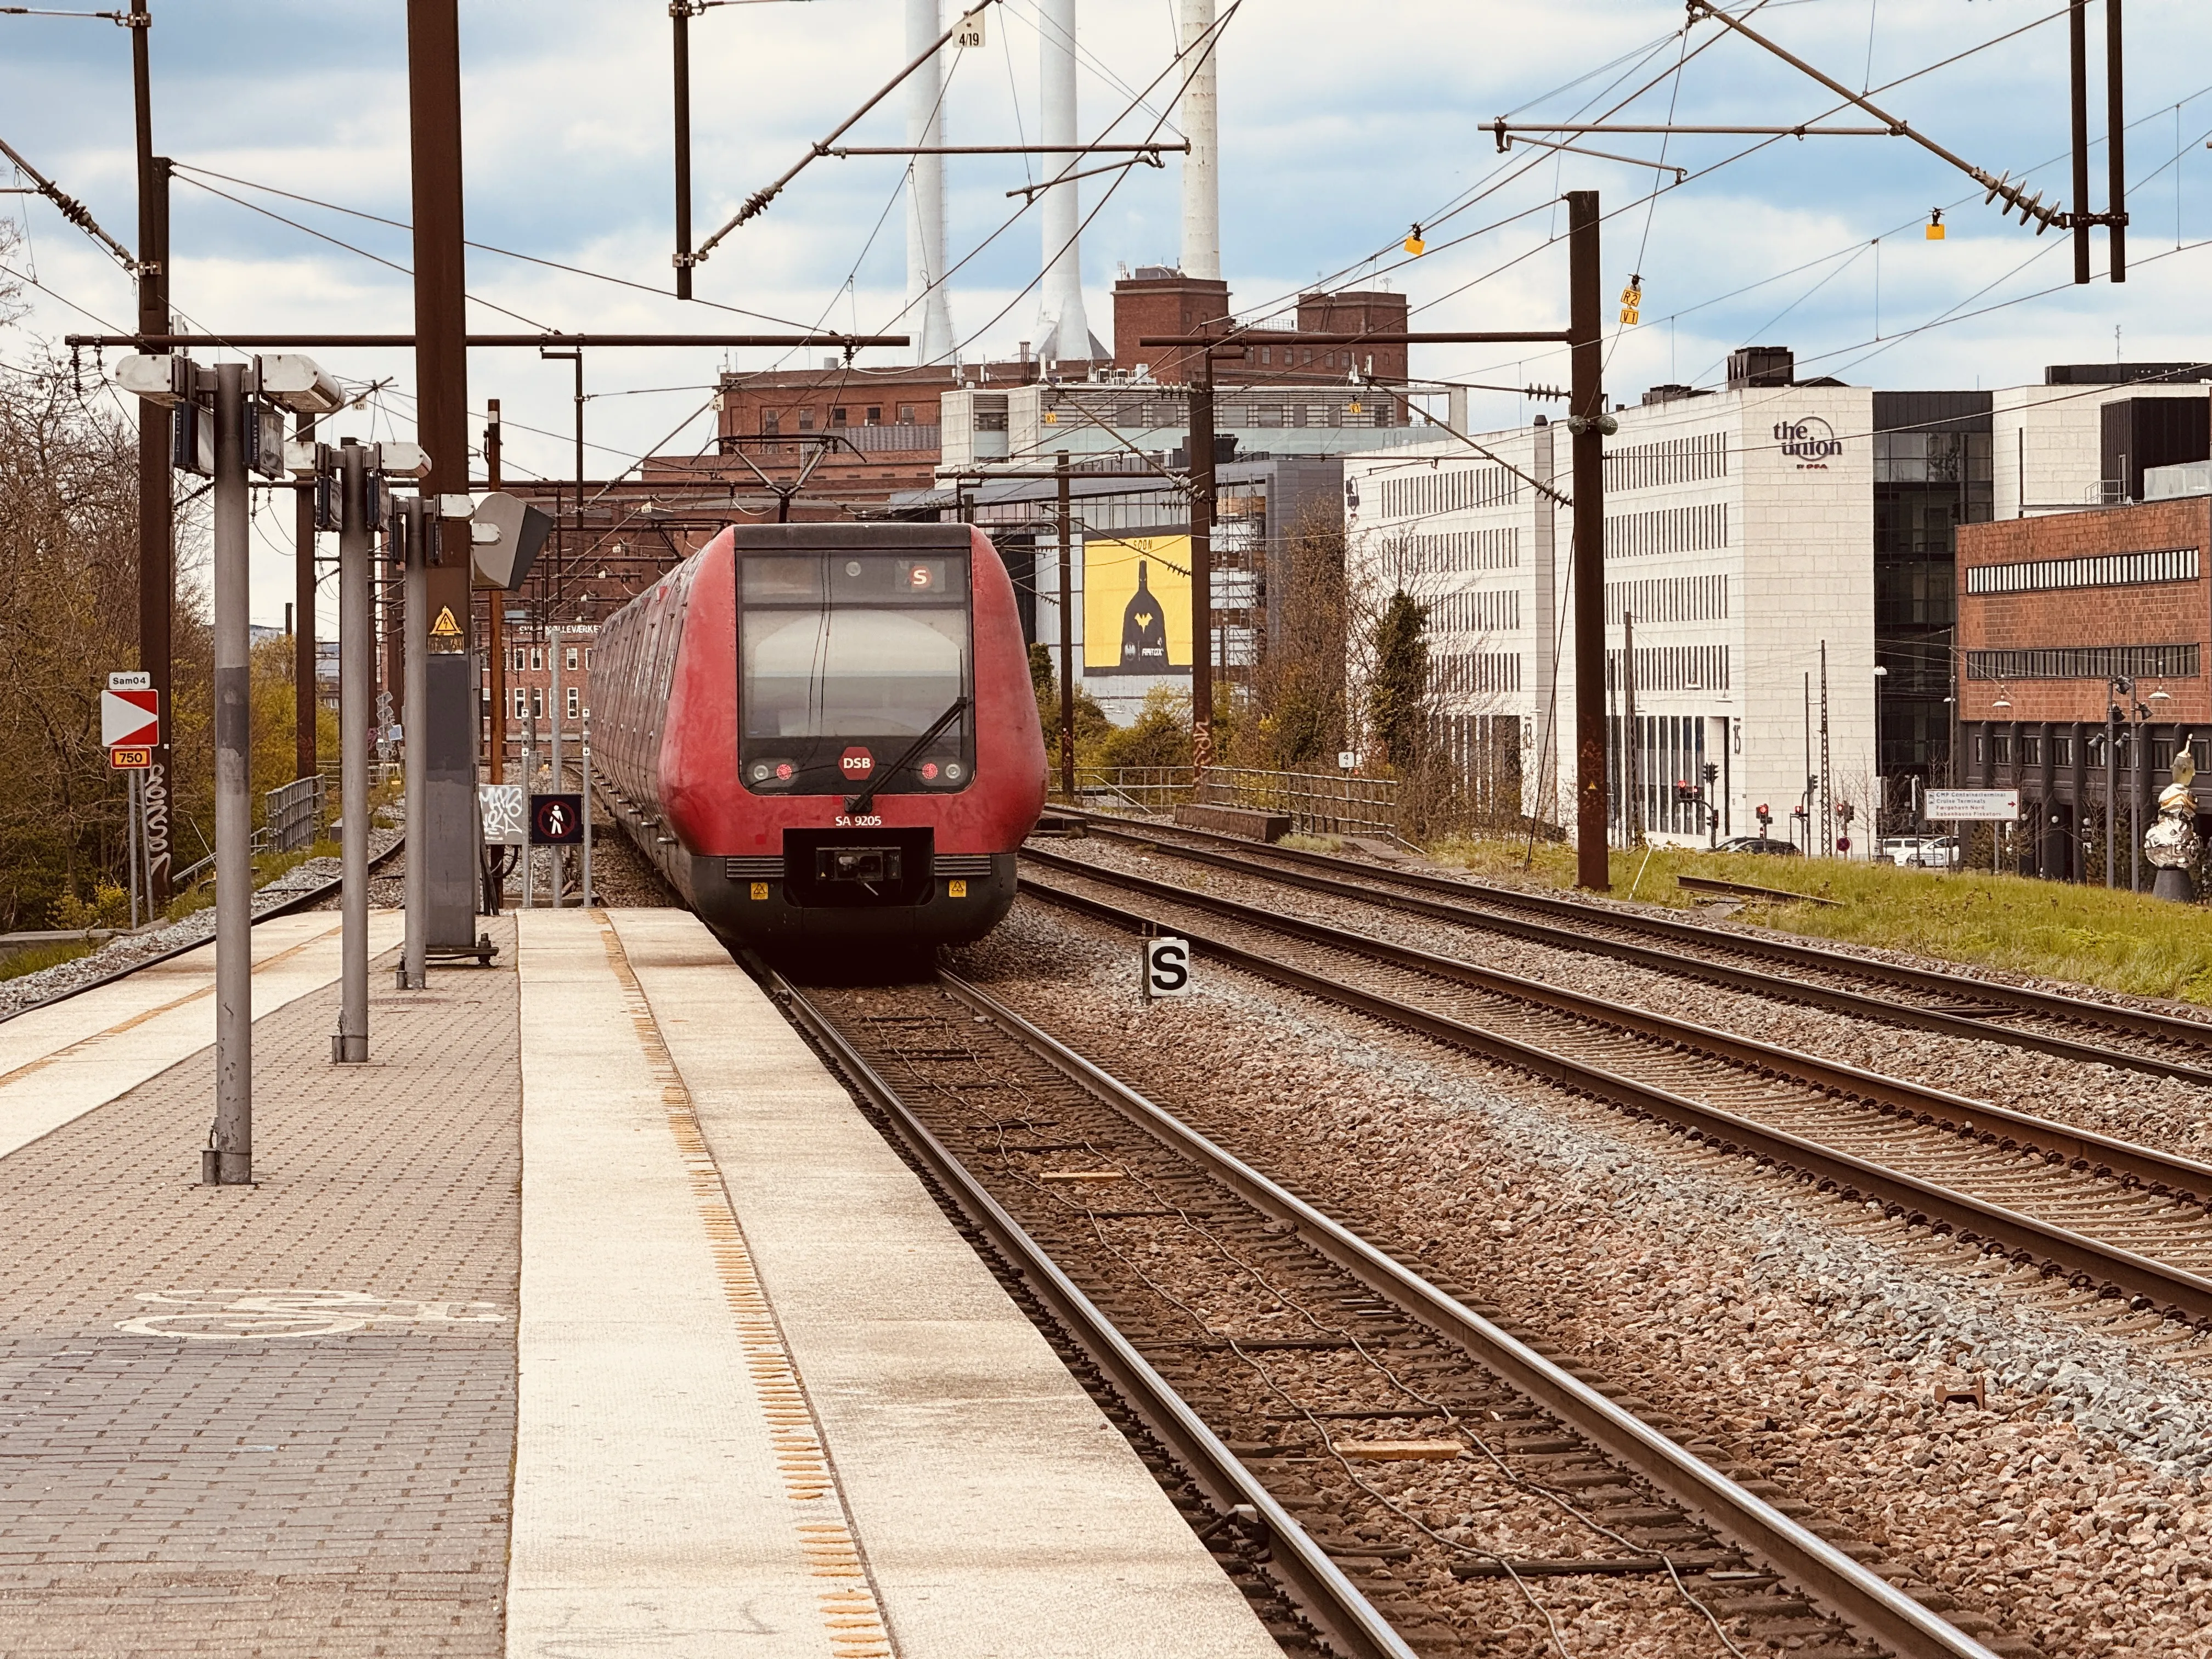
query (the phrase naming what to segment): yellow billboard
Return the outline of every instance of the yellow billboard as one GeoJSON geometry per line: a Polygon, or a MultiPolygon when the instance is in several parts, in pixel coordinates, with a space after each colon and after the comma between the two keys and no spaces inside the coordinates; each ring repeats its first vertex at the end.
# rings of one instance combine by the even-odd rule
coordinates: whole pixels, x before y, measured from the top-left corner
{"type": "Polygon", "coordinates": [[[1190,538],[1182,535],[1119,538],[1087,537],[1084,543],[1084,665],[1086,675],[1189,673],[1192,660],[1191,629],[1190,538]]]}

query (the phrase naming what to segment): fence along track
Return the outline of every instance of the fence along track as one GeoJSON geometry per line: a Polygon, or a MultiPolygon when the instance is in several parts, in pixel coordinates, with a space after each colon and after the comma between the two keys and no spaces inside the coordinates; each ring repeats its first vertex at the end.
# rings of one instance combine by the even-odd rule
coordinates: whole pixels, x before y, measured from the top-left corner
{"type": "MultiPolygon", "coordinates": [[[[1493,1375],[1711,1528],[1721,1538],[1769,1564],[1850,1629],[1907,1659],[1994,1659],[1987,1648],[1606,1395],[1259,1172],[968,981],[948,971],[939,975],[943,987],[1054,1070],[1179,1158],[1194,1165],[1387,1304],[1470,1354],[1493,1375]]],[[[872,1070],[865,1091],[896,1099],[872,1070]]],[[[823,1017],[811,1008],[800,1017],[811,1030],[823,1017]]],[[[1136,1358],[1133,1350],[1110,1332],[1101,1334],[1136,1358]]],[[[831,1028],[841,1057],[852,1048],[831,1028]]],[[[912,1121],[902,1104],[894,1117],[912,1121]]],[[[1248,1474],[1249,1487],[1265,1489],[1248,1474]]],[[[975,1179],[960,1170],[963,1186],[975,1179]]]]}
{"type": "MultiPolygon", "coordinates": [[[[1562,1021],[1516,1035],[1498,1028],[1514,1017],[1479,1024],[1176,922],[1176,930],[1216,958],[1658,1120],[1701,1139],[1797,1173],[1853,1200],[1877,1201],[1887,1211],[2126,1296],[2175,1319],[2212,1326],[2212,1228],[2197,1194],[2212,1194],[2212,1168],[2108,1138],[1447,957],[1109,870],[1077,866],[1082,878],[1363,959],[1475,988],[1498,999],[1562,1014],[1585,1029],[1562,1036],[1562,1021]],[[1647,1038],[1635,1046],[1669,1082],[1692,1078],[1704,1099],[1613,1068],[1624,1044],[1589,1042],[1589,1029],[1647,1038]],[[1889,1161],[1914,1136],[1923,1164],[1949,1177],[1960,1164],[1944,1145],[1960,1142],[1980,1161],[1967,1170],[1983,1193],[1969,1193],[1889,1161]],[[1741,1086],[1744,1076],[1796,1083],[1796,1091],[1741,1086]],[[1713,1058],[1728,1067],[1718,1088],[1698,1068],[1713,1058]],[[2127,1188],[2112,1194],[2087,1184],[2102,1171],[2127,1188]],[[2082,1212],[2093,1224],[2128,1241],[2076,1231],[2082,1212]],[[2011,1206],[2024,1190],[2042,1215],[2011,1206]],[[1838,1122],[1835,1106],[1858,1108],[1838,1122]]],[[[1160,920],[1024,877],[1023,890],[1126,928],[1140,929],[1160,920]]]]}
{"type": "Polygon", "coordinates": [[[1966,978],[1667,919],[1626,915],[1604,906],[1374,865],[1339,856],[1251,843],[1237,837],[1179,826],[1133,825],[1085,811],[1086,830],[1196,862],[1579,953],[1607,956],[1677,976],[1690,975],[1741,991],[1967,1040],[1995,1042],[2065,1059],[2212,1086],[2212,1024],[1976,978],[1966,978]],[[1683,953],[1682,948],[1804,969],[1940,1000],[1929,1006],[1683,953]],[[2142,1038],[2174,1052],[2144,1052],[2002,1023],[2020,1015],[2142,1038]],[[1606,935],[1607,930],[1668,940],[1668,949],[1606,935]],[[1481,906],[1534,911],[1566,925],[1533,921],[1481,906]],[[1451,895],[1442,902],[1416,894],[1451,895]]]}

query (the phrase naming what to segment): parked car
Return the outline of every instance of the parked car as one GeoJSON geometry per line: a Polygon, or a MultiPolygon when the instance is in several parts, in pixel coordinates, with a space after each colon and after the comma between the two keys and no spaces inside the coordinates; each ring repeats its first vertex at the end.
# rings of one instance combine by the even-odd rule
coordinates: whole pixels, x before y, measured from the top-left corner
{"type": "Polygon", "coordinates": [[[1724,853],[1756,854],[1796,855],[1799,853],[1798,848],[1789,841],[1764,838],[1753,836],[1742,836],[1730,838],[1719,843],[1715,850],[1724,853]]]}
{"type": "Polygon", "coordinates": [[[1885,838],[1882,854],[1899,867],[1952,868],[1959,865],[1961,854],[1957,837],[1947,836],[1903,836],[1885,838]]]}

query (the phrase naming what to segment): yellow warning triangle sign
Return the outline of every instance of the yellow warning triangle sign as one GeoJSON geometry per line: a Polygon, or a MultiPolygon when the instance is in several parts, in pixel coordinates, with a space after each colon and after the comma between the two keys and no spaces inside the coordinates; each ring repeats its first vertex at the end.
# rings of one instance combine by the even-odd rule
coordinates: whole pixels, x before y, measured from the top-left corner
{"type": "Polygon", "coordinates": [[[460,630],[450,607],[442,607],[429,631],[431,637],[440,639],[459,638],[460,630]]]}

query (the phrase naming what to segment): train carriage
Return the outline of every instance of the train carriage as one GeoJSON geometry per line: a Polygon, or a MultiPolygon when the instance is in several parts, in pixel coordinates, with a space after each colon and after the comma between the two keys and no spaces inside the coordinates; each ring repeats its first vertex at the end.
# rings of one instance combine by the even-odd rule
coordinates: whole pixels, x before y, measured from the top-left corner
{"type": "Polygon", "coordinates": [[[593,753],[633,841],[714,929],[733,942],[775,951],[849,955],[873,945],[917,948],[975,940],[1001,920],[1014,899],[1016,852],[1043,805],[1045,758],[1021,625],[1011,582],[988,538],[967,526],[902,524],[738,526],[726,531],[611,619],[600,635],[594,662],[593,753]]]}

